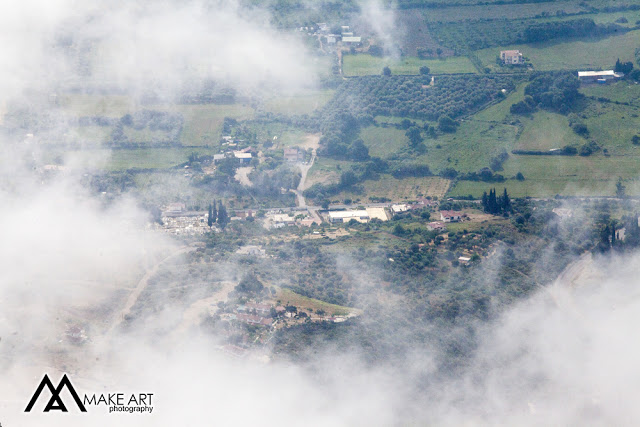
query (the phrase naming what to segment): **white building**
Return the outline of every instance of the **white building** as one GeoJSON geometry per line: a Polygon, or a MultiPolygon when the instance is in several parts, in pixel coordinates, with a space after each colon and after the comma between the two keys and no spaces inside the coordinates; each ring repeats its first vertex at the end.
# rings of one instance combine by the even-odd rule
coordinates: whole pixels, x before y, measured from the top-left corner
{"type": "Polygon", "coordinates": [[[604,71],[578,71],[578,77],[580,81],[586,83],[590,82],[594,83],[596,82],[601,83],[605,83],[611,80],[624,77],[624,73],[617,73],[613,70],[606,70],[604,71]]]}
{"type": "Polygon", "coordinates": [[[247,164],[250,162],[252,158],[252,154],[250,153],[243,152],[239,151],[234,151],[233,156],[242,164],[247,164]]]}
{"type": "Polygon", "coordinates": [[[354,210],[352,211],[333,211],[329,212],[329,218],[330,222],[335,223],[346,223],[353,219],[359,222],[365,223],[369,221],[370,217],[366,210],[354,210]]]}
{"type": "Polygon", "coordinates": [[[409,210],[409,206],[406,204],[395,204],[391,206],[391,209],[394,214],[405,212],[409,210]]]}
{"type": "Polygon", "coordinates": [[[453,211],[442,211],[440,212],[441,220],[447,223],[452,222],[456,222],[461,220],[462,214],[461,212],[453,211]]]}

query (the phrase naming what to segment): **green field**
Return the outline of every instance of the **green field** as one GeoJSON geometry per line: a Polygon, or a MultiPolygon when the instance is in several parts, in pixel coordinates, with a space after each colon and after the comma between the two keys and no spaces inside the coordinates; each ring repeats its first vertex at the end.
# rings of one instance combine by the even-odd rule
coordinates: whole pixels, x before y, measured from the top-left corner
{"type": "Polygon", "coordinates": [[[419,67],[424,66],[430,67],[431,73],[438,74],[467,73],[476,73],[476,69],[468,58],[464,57],[449,57],[441,59],[433,59],[423,60],[413,57],[407,57],[397,60],[390,58],[384,58],[376,57],[366,54],[360,54],[356,55],[343,55],[343,72],[345,76],[381,75],[384,66],[389,66],[393,74],[406,75],[414,75],[419,74],[419,67]]]}
{"type": "Polygon", "coordinates": [[[390,127],[387,128],[371,126],[361,130],[360,136],[369,150],[370,155],[385,158],[392,154],[408,147],[408,140],[405,135],[405,131],[390,127]]]}
{"type": "Polygon", "coordinates": [[[579,136],[570,128],[568,120],[566,116],[551,112],[543,111],[538,111],[531,118],[527,117],[521,117],[520,120],[524,125],[524,129],[517,141],[516,149],[524,150],[547,151],[554,148],[561,148],[567,145],[570,145],[578,147],[586,142],[585,139],[579,136]]]}
{"type": "Polygon", "coordinates": [[[134,104],[128,96],[112,95],[69,94],[63,94],[59,96],[58,102],[62,110],[74,116],[93,116],[120,117],[129,112],[133,111],[135,108],[134,104]]]}
{"type": "Polygon", "coordinates": [[[508,4],[498,4],[494,5],[488,4],[474,5],[454,7],[431,8],[422,12],[426,20],[432,22],[452,22],[468,20],[493,19],[499,18],[514,19],[529,18],[537,16],[543,13],[554,15],[561,10],[568,13],[584,12],[586,9],[579,4],[579,1],[571,0],[558,0],[550,2],[534,3],[508,4]]]}
{"type": "MultiPolygon", "coordinates": [[[[600,154],[588,157],[574,156],[538,156],[512,155],[504,165],[505,170],[501,173],[506,177],[512,177],[518,172],[522,172],[526,179],[522,181],[510,179],[504,183],[490,183],[461,181],[451,190],[450,195],[459,196],[471,194],[478,197],[489,188],[494,187],[499,188],[506,187],[514,197],[550,197],[557,194],[564,195],[589,196],[611,196],[615,194],[615,185],[619,176],[624,180],[635,180],[640,172],[640,152],[636,155],[606,157],[600,154]]],[[[640,185],[634,189],[635,193],[628,191],[629,194],[640,195],[640,185]]]]}
{"type": "Polygon", "coordinates": [[[271,99],[265,103],[263,107],[265,111],[275,113],[286,114],[290,115],[309,114],[325,105],[333,96],[335,91],[333,90],[324,90],[322,91],[314,92],[300,95],[290,96],[284,96],[271,99]]]}
{"type": "Polygon", "coordinates": [[[618,58],[622,61],[635,61],[634,53],[636,48],[640,45],[640,30],[635,30],[621,35],[589,40],[587,41],[580,40],[519,45],[514,45],[484,49],[475,52],[484,65],[494,69],[501,69],[494,61],[501,50],[518,49],[530,60],[536,70],[544,71],[555,70],[572,70],[611,69],[618,58]]]}
{"type": "Polygon", "coordinates": [[[580,88],[580,92],[587,96],[599,98],[601,97],[606,98],[612,101],[629,103],[636,106],[640,106],[640,85],[626,80],[623,80],[615,83],[604,85],[592,84],[588,85],[584,85],[580,88]]]}
{"type": "Polygon", "coordinates": [[[183,145],[190,146],[200,146],[217,145],[220,139],[221,135],[223,121],[225,117],[234,118],[240,120],[251,119],[254,115],[254,111],[251,107],[239,104],[227,105],[220,105],[207,104],[203,105],[182,105],[178,106],[178,111],[182,113],[184,117],[184,127],[181,134],[181,141],[183,145]]]}
{"type": "Polygon", "coordinates": [[[202,154],[212,154],[213,152],[205,148],[144,148],[140,149],[125,149],[111,150],[105,149],[83,150],[74,150],[63,153],[52,150],[46,154],[50,164],[53,159],[59,156],[64,156],[75,168],[85,167],[93,169],[98,169],[116,171],[120,171],[135,168],[146,169],[169,168],[180,164],[186,162],[190,154],[194,152],[202,154]]]}
{"type": "Polygon", "coordinates": [[[426,154],[416,157],[416,160],[426,163],[435,174],[446,168],[450,167],[462,172],[469,172],[476,171],[484,167],[488,167],[492,158],[504,151],[510,152],[514,147],[517,130],[516,126],[475,121],[466,119],[458,128],[457,132],[453,134],[447,134],[440,136],[436,139],[429,139],[425,140],[428,150],[426,154]]]}
{"type": "Polygon", "coordinates": [[[599,143],[603,148],[607,148],[611,155],[635,155],[640,151],[640,147],[632,144],[632,136],[640,134],[640,108],[613,104],[602,104],[598,103],[590,109],[593,109],[585,114],[586,118],[584,121],[590,132],[590,137],[599,143]]]}
{"type": "Polygon", "coordinates": [[[353,162],[337,160],[319,156],[316,159],[313,166],[308,173],[306,183],[307,187],[309,187],[315,183],[329,184],[338,182],[342,172],[350,169],[353,162]]]}

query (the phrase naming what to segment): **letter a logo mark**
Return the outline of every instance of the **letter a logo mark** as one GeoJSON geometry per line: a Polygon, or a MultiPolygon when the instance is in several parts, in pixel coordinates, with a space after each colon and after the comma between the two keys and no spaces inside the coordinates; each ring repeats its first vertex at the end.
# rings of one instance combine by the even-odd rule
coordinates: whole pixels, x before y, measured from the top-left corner
{"type": "Polygon", "coordinates": [[[25,412],[30,412],[45,386],[51,391],[52,395],[43,412],[48,412],[51,410],[59,410],[63,412],[68,412],[60,396],[61,391],[66,387],[78,406],[81,412],[87,412],[86,409],[72,385],[66,374],[62,378],[56,389],[53,384],[46,373],[25,410],[25,412]]]}

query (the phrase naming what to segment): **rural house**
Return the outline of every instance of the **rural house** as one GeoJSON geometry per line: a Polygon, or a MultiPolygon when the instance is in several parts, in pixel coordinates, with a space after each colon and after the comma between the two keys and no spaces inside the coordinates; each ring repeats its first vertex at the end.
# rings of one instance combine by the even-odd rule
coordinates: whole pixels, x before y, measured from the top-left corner
{"type": "Polygon", "coordinates": [[[453,222],[457,222],[461,220],[462,214],[461,212],[455,211],[442,211],[440,212],[441,218],[441,220],[445,222],[446,223],[453,222]]]}
{"type": "Polygon", "coordinates": [[[523,55],[519,50],[508,50],[500,52],[500,58],[504,65],[521,65],[525,63],[523,55]]]}
{"type": "Polygon", "coordinates": [[[291,162],[302,162],[304,159],[304,154],[301,149],[300,151],[298,148],[285,148],[284,151],[284,157],[286,161],[291,162]]]}

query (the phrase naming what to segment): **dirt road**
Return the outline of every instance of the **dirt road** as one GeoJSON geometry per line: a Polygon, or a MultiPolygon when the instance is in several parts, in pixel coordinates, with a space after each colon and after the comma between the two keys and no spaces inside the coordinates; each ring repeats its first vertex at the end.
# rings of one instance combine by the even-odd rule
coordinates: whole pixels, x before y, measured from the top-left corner
{"type": "Polygon", "coordinates": [[[253,167],[240,167],[236,169],[235,180],[242,184],[242,185],[250,187],[254,185],[253,184],[250,180],[248,176],[249,174],[253,169],[253,167]]]}
{"type": "Polygon", "coordinates": [[[140,280],[133,291],[132,291],[127,300],[124,307],[115,315],[111,326],[107,332],[107,335],[112,334],[122,323],[130,313],[133,306],[134,306],[141,294],[147,286],[150,280],[158,271],[161,266],[168,261],[175,258],[195,250],[193,247],[183,246],[178,249],[157,263],[151,268],[146,273],[140,280]]]}

